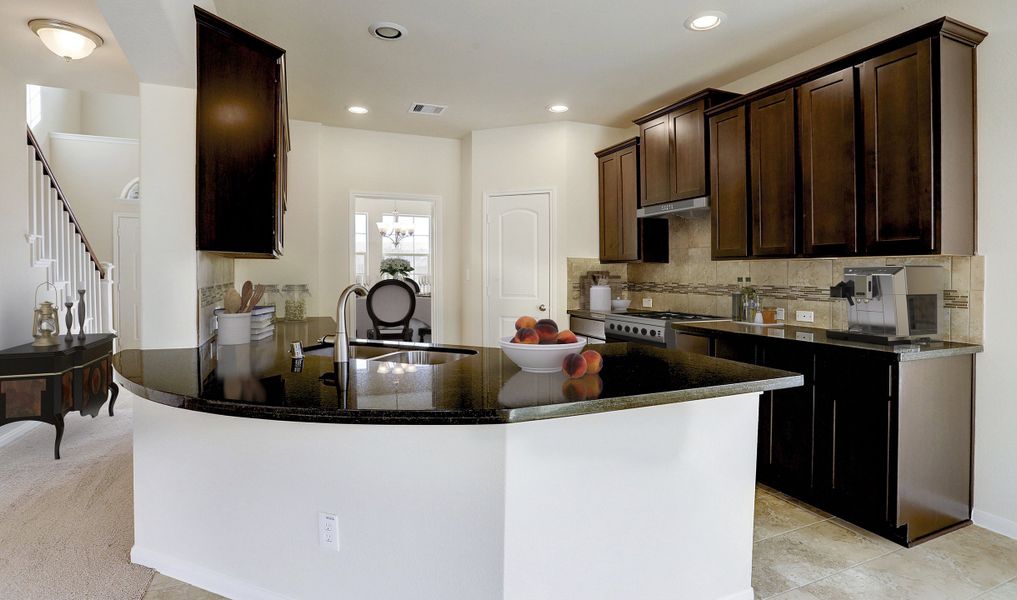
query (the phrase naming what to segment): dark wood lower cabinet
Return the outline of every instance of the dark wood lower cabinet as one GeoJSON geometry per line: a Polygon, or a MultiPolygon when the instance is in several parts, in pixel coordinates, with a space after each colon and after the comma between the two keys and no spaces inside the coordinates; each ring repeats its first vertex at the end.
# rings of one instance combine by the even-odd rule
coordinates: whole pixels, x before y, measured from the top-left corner
{"type": "Polygon", "coordinates": [[[724,335],[713,337],[709,345],[712,355],[803,373],[805,386],[761,395],[757,463],[757,480],[908,547],[970,521],[973,355],[901,361],[890,353],[822,345],[786,339],[760,340],[754,336],[724,335]]]}

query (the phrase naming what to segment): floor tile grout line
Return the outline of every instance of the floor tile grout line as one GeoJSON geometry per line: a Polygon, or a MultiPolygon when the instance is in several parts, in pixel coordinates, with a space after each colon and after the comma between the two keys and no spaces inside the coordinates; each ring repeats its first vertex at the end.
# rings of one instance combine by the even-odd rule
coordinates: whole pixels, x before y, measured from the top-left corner
{"type": "Polygon", "coordinates": [[[835,517],[826,517],[814,522],[803,525],[772,535],[753,541],[753,544],[772,539],[792,533],[824,522],[831,521],[835,517]]]}
{"type": "Polygon", "coordinates": [[[985,590],[980,591],[967,600],[975,600],[1007,585],[1014,582],[1017,582],[1017,576],[1002,582],[997,585],[985,590]]]}

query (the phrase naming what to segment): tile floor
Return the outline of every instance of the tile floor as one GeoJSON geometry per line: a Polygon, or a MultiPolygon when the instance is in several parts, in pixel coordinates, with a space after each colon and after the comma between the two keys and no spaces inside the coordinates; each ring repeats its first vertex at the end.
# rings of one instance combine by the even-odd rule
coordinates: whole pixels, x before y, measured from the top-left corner
{"type": "MultiPolygon", "coordinates": [[[[904,548],[776,491],[760,486],[756,495],[752,584],[759,599],[792,600],[1017,600],[1017,541],[974,526],[969,526],[911,549],[904,548]]],[[[143,600],[212,600],[222,598],[157,573],[143,600]]]]}

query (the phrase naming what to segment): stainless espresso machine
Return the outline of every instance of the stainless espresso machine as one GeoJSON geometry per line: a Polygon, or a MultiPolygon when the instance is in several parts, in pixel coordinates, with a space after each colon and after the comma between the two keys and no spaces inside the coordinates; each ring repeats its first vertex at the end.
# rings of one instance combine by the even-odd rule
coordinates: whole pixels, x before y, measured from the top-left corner
{"type": "Polygon", "coordinates": [[[943,296],[948,276],[947,269],[937,266],[916,266],[845,268],[843,281],[830,288],[831,297],[845,297],[849,304],[847,330],[828,330],[828,337],[886,344],[910,343],[941,338],[944,334],[945,310],[943,296]]]}

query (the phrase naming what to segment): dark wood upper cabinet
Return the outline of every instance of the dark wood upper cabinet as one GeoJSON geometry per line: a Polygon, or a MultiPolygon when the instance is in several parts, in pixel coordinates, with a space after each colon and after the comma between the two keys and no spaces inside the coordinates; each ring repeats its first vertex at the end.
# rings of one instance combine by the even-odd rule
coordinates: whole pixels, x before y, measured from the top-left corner
{"type": "Polygon", "coordinates": [[[752,234],[752,255],[757,256],[793,256],[796,252],[797,219],[795,157],[795,118],[793,90],[789,89],[751,103],[749,110],[750,168],[751,210],[753,227],[752,234]]]}
{"type": "Polygon", "coordinates": [[[929,253],[936,250],[933,181],[933,95],[931,40],[925,40],[863,63],[859,68],[864,132],[865,245],[868,254],[914,254],[929,253]]]}
{"type": "Polygon", "coordinates": [[[709,192],[709,175],[707,164],[709,146],[705,113],[706,109],[736,97],[736,94],[713,89],[707,89],[643,116],[634,121],[640,128],[642,162],[641,167],[641,188],[640,207],[706,196],[709,192]]]}
{"type": "Polygon", "coordinates": [[[714,116],[710,118],[710,155],[712,238],[712,258],[732,258],[748,256],[750,246],[748,200],[748,176],[746,142],[746,110],[743,105],[714,116]]]}
{"type": "Polygon", "coordinates": [[[798,116],[798,143],[801,171],[802,230],[802,248],[804,256],[845,256],[858,254],[858,210],[855,120],[855,69],[850,67],[803,84],[797,88],[798,116]]]}
{"type": "Polygon", "coordinates": [[[640,151],[639,138],[634,138],[596,153],[598,160],[599,183],[600,247],[600,262],[668,262],[668,225],[666,219],[637,219],[640,175],[640,151]]]}
{"type": "Polygon", "coordinates": [[[197,249],[242,257],[278,257],[283,251],[283,218],[286,206],[286,154],[289,148],[284,50],[195,6],[197,34],[196,226],[197,249]]]}

